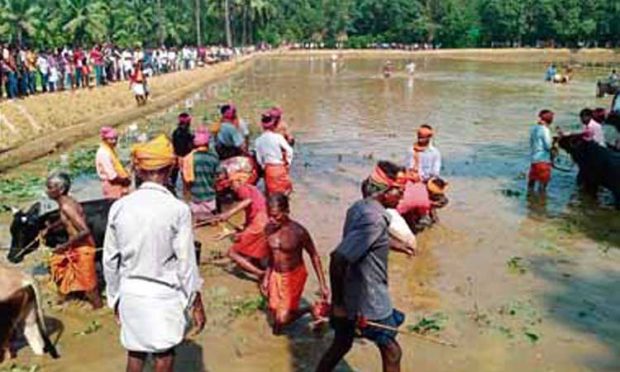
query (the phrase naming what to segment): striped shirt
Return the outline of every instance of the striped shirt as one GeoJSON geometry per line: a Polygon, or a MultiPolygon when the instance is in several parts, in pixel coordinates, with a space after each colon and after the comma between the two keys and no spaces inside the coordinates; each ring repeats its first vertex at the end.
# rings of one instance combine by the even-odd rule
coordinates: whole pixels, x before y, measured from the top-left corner
{"type": "Polygon", "coordinates": [[[194,173],[195,179],[191,186],[191,190],[192,200],[195,202],[201,202],[214,200],[216,196],[215,185],[216,178],[222,171],[219,159],[213,152],[205,151],[196,151],[194,154],[194,173]]]}

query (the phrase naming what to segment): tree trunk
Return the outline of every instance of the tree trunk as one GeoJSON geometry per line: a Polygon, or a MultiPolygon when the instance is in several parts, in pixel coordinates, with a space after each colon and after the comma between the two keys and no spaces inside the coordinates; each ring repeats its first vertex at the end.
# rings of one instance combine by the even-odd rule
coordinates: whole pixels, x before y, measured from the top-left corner
{"type": "Polygon", "coordinates": [[[243,10],[242,31],[242,43],[243,45],[247,45],[247,35],[248,15],[248,8],[249,4],[244,4],[243,10]]]}
{"type": "Polygon", "coordinates": [[[201,41],[201,24],[200,9],[201,7],[200,0],[195,0],[195,12],[196,32],[196,36],[197,46],[201,46],[202,42],[201,41]]]}
{"type": "Polygon", "coordinates": [[[225,23],[226,37],[226,42],[228,47],[230,48],[233,46],[232,39],[231,30],[230,19],[230,15],[229,0],[224,0],[225,23]]]}
{"type": "Polygon", "coordinates": [[[160,46],[164,44],[165,40],[164,30],[163,13],[162,5],[161,0],[157,0],[157,19],[158,29],[157,31],[158,35],[158,39],[160,46]]]}

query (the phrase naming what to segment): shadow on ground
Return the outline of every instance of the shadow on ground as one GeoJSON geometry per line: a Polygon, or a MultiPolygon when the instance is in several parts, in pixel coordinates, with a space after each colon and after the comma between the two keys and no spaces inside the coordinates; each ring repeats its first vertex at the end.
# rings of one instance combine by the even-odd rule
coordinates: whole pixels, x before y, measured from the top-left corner
{"type": "MultiPolygon", "coordinates": [[[[557,260],[547,257],[537,256],[530,261],[533,273],[551,283],[554,289],[543,295],[543,302],[546,306],[550,317],[589,337],[593,336],[608,349],[609,358],[599,358],[583,361],[586,365],[595,370],[620,370],[620,306],[620,273],[616,271],[601,271],[587,275],[567,273],[557,269],[557,260]]],[[[579,340],[572,340],[572,342],[579,342],[579,340]]]]}

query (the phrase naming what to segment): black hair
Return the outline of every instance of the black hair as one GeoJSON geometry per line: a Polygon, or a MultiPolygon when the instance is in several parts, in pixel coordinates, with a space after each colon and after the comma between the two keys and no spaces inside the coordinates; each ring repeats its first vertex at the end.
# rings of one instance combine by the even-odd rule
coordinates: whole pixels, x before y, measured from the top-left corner
{"type": "Polygon", "coordinates": [[[552,110],[544,109],[540,111],[538,115],[539,117],[540,118],[541,118],[546,115],[549,114],[553,114],[552,110]]]}
{"type": "Polygon", "coordinates": [[[231,105],[229,104],[225,104],[220,107],[220,114],[223,115],[231,108],[231,105]]]}
{"type": "Polygon", "coordinates": [[[581,110],[579,114],[580,118],[587,117],[592,117],[593,110],[592,112],[592,110],[588,108],[585,108],[581,110]]]}
{"type": "Polygon", "coordinates": [[[281,193],[275,193],[269,195],[268,200],[267,202],[269,206],[276,206],[279,210],[283,212],[288,213],[290,212],[289,204],[289,200],[287,196],[285,194],[281,193]]]}
{"type": "Polygon", "coordinates": [[[398,176],[398,174],[404,171],[404,167],[398,165],[392,162],[388,161],[378,161],[377,165],[390,179],[395,180],[398,176]]]}

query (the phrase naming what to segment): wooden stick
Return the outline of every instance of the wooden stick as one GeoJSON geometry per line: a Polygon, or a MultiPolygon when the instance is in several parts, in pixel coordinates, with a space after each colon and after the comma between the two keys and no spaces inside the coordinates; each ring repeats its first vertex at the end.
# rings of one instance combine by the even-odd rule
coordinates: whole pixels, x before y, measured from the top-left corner
{"type": "Polygon", "coordinates": [[[365,322],[371,326],[382,329],[396,332],[402,334],[409,335],[417,338],[423,340],[445,346],[453,347],[457,347],[457,345],[451,342],[443,340],[438,338],[422,335],[415,332],[406,331],[396,328],[384,325],[370,321],[365,322]]]}

